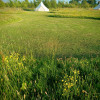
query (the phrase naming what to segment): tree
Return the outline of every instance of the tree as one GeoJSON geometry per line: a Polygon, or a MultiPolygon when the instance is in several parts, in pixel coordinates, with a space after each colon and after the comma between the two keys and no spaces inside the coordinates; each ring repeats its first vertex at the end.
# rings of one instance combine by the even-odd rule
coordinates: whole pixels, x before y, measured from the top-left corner
{"type": "Polygon", "coordinates": [[[21,7],[21,2],[17,0],[14,0],[14,5],[17,7],[21,7]]]}
{"type": "Polygon", "coordinates": [[[96,0],[88,0],[88,3],[93,5],[96,4],[96,0]]]}
{"type": "Polygon", "coordinates": [[[70,3],[77,5],[78,5],[79,0],[74,0],[70,1],[70,3]]]}
{"type": "Polygon", "coordinates": [[[37,3],[36,0],[34,0],[34,6],[37,7],[37,3]]]}
{"type": "Polygon", "coordinates": [[[75,0],[71,0],[71,1],[68,2],[70,3],[74,3],[75,0]]]}
{"type": "Polygon", "coordinates": [[[21,7],[21,2],[19,1],[17,1],[17,7],[21,7]]]}
{"type": "Polygon", "coordinates": [[[56,8],[57,7],[56,0],[51,0],[51,6],[52,8],[56,8]]]}
{"type": "Polygon", "coordinates": [[[82,3],[82,7],[87,8],[89,8],[90,5],[89,4],[86,0],[83,0],[82,3]]]}
{"type": "Polygon", "coordinates": [[[58,3],[58,7],[63,8],[61,7],[65,7],[65,5],[63,1],[59,1],[58,3]]]}
{"type": "Polygon", "coordinates": [[[42,0],[35,0],[37,1],[37,5],[39,5],[41,1],[42,0]]]}
{"type": "Polygon", "coordinates": [[[28,0],[25,0],[26,3],[28,3],[28,0]]]}
{"type": "Polygon", "coordinates": [[[11,0],[9,0],[9,6],[11,7],[15,7],[15,3],[11,0]]]}
{"type": "Polygon", "coordinates": [[[27,1],[26,3],[24,0],[21,4],[21,7],[26,8],[28,7],[27,1]]]}
{"type": "Polygon", "coordinates": [[[28,6],[30,8],[34,7],[34,3],[31,1],[28,6]]]}
{"type": "Polygon", "coordinates": [[[48,8],[51,8],[51,4],[50,0],[48,0],[48,8]]]}
{"type": "Polygon", "coordinates": [[[4,7],[5,5],[5,3],[1,0],[0,1],[0,7],[4,7]]]}
{"type": "Polygon", "coordinates": [[[5,5],[7,7],[9,7],[9,2],[6,2],[5,5]]]}
{"type": "Polygon", "coordinates": [[[43,2],[46,7],[50,8],[51,6],[51,4],[49,0],[44,0],[43,2]]]}

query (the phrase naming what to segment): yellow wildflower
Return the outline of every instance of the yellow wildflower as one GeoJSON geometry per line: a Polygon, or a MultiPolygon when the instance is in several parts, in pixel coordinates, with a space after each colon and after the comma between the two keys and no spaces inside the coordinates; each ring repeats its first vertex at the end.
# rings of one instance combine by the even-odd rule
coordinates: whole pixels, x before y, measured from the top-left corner
{"type": "Polygon", "coordinates": [[[71,86],[73,86],[73,83],[71,83],[71,86]]]}
{"type": "Polygon", "coordinates": [[[6,56],[5,61],[7,64],[8,62],[8,60],[6,56]]]}
{"type": "Polygon", "coordinates": [[[62,82],[64,81],[63,79],[62,82]]]}
{"type": "Polygon", "coordinates": [[[68,83],[65,84],[68,85],[68,83]]]}
{"type": "Polygon", "coordinates": [[[14,56],[10,55],[10,59],[11,58],[14,56]]]}
{"type": "Polygon", "coordinates": [[[77,72],[76,70],[73,71],[75,75],[77,72]]]}
{"type": "Polygon", "coordinates": [[[81,74],[79,73],[81,72],[77,71],[78,74],[81,74]]]}
{"type": "Polygon", "coordinates": [[[26,59],[24,55],[23,57],[23,61],[27,60],[26,59]]]}
{"type": "Polygon", "coordinates": [[[66,91],[66,88],[63,90],[66,91]]]}
{"type": "Polygon", "coordinates": [[[4,79],[1,79],[1,83],[3,80],[4,79]]]}

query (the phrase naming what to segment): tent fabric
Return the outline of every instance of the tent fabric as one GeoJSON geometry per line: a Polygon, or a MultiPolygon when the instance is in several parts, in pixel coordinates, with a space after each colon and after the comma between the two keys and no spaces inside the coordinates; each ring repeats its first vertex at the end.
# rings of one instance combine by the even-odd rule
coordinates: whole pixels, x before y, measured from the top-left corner
{"type": "Polygon", "coordinates": [[[94,8],[94,9],[99,10],[100,10],[100,3],[99,5],[94,8]]]}
{"type": "Polygon", "coordinates": [[[36,11],[49,11],[49,10],[43,3],[42,1],[37,7],[35,10],[36,11]]]}

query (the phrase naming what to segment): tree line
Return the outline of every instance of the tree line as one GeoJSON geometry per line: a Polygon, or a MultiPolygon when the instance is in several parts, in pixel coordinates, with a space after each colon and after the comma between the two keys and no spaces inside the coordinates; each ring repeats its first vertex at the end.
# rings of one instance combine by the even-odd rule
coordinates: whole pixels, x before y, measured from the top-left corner
{"type": "MultiPolygon", "coordinates": [[[[67,7],[71,8],[80,7],[86,8],[93,7],[96,5],[96,0],[87,0],[89,1],[85,0],[81,0],[83,1],[79,0],[71,0],[69,3],[64,1],[64,0],[63,1],[59,0],[58,1],[58,2],[55,0],[43,0],[43,2],[45,5],[46,6],[49,8],[63,8],[67,7]]],[[[19,8],[17,7],[24,8],[34,8],[38,6],[41,1],[42,0],[34,0],[30,2],[27,0],[23,1],[15,0],[9,0],[9,2],[6,2],[6,3],[1,0],[0,1],[0,7],[15,7],[19,8]]]]}

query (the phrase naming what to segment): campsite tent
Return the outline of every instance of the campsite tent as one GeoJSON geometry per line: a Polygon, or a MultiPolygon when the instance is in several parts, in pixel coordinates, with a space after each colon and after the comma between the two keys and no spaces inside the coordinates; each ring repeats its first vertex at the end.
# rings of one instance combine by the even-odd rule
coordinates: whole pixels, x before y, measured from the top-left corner
{"type": "Polygon", "coordinates": [[[38,6],[39,7],[35,8],[35,11],[49,11],[49,10],[43,3],[42,1],[38,6]]]}
{"type": "Polygon", "coordinates": [[[100,10],[100,2],[99,5],[94,8],[94,9],[99,10],[100,10]]]}

